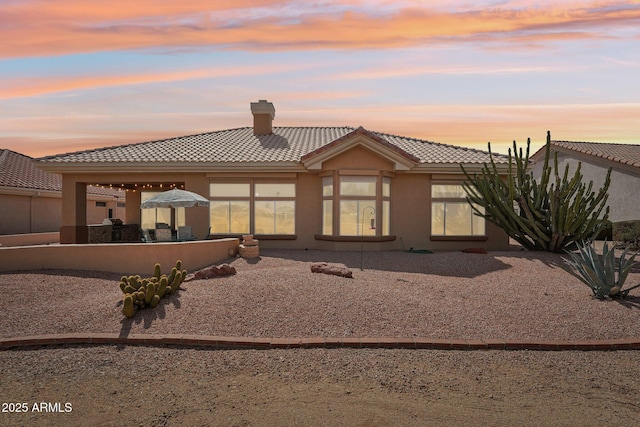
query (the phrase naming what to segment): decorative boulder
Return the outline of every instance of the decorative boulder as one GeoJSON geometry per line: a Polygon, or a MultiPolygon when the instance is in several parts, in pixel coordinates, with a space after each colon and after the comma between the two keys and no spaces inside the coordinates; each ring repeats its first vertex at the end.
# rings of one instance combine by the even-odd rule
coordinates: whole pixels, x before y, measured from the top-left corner
{"type": "Polygon", "coordinates": [[[236,268],[228,264],[222,264],[219,266],[212,266],[196,271],[190,279],[192,280],[205,279],[209,279],[214,277],[218,277],[232,275],[236,274],[236,268]]]}
{"type": "Polygon", "coordinates": [[[348,278],[353,278],[352,271],[344,266],[340,265],[331,265],[327,263],[322,262],[311,264],[311,271],[315,273],[321,273],[343,277],[348,278]]]}

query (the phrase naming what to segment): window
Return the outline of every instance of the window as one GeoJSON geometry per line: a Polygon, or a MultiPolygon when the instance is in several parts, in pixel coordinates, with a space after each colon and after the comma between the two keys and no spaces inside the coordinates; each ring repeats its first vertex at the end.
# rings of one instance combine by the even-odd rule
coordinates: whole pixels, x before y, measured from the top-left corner
{"type": "Polygon", "coordinates": [[[322,182],[323,206],[322,235],[332,235],[337,234],[341,236],[374,236],[389,235],[390,229],[390,178],[374,176],[349,176],[345,175],[337,177],[338,186],[336,195],[334,184],[334,176],[324,177],[322,182]]]}
{"type": "Polygon", "coordinates": [[[256,183],[255,186],[254,216],[255,220],[254,233],[259,234],[290,235],[295,234],[295,184],[282,183],[274,184],[266,184],[256,183]]]}
{"type": "Polygon", "coordinates": [[[333,176],[329,177],[322,177],[323,199],[323,210],[322,233],[324,235],[333,235],[333,176]]]}
{"type": "Polygon", "coordinates": [[[210,221],[211,233],[216,234],[250,234],[250,183],[217,183],[210,185],[210,221]]]}
{"type": "Polygon", "coordinates": [[[268,235],[295,235],[295,183],[260,183],[248,182],[246,183],[211,183],[210,188],[210,218],[211,234],[245,234],[268,235]]]}
{"type": "MultiPolygon", "coordinates": [[[[444,183],[440,184],[432,184],[432,205],[431,234],[434,236],[485,236],[485,222],[484,218],[475,215],[473,209],[466,199],[466,192],[461,184],[453,184],[444,183]]],[[[484,208],[475,205],[482,212],[484,208]]]]}

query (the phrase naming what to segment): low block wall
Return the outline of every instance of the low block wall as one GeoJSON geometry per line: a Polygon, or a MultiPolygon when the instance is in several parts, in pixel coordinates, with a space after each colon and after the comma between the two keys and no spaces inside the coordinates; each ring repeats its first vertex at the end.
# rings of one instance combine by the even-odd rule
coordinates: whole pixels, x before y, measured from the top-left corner
{"type": "Polygon", "coordinates": [[[82,244],[18,247],[0,247],[0,271],[17,271],[47,269],[64,269],[111,272],[115,273],[148,275],[153,273],[153,266],[157,262],[166,268],[175,265],[176,260],[182,260],[183,268],[191,272],[212,265],[237,254],[239,247],[239,238],[227,238],[223,239],[183,242],[149,243],[82,244]]]}
{"type": "Polygon", "coordinates": [[[0,246],[7,247],[18,246],[41,245],[56,243],[60,241],[60,236],[59,232],[49,232],[45,233],[14,234],[10,235],[0,235],[0,246]]]}

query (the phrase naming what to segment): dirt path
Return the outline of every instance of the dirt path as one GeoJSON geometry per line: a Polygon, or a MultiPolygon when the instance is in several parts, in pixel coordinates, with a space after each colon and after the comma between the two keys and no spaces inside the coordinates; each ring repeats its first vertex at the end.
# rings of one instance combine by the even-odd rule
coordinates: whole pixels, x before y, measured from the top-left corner
{"type": "Polygon", "coordinates": [[[3,403],[24,402],[30,407],[27,413],[0,413],[0,426],[38,425],[245,426],[380,426],[466,425],[607,426],[632,425],[640,418],[640,351],[608,352],[454,351],[341,349],[287,350],[210,350],[142,347],[95,346],[91,347],[34,349],[0,352],[0,394],[3,403]],[[31,411],[35,402],[71,404],[71,413],[40,413],[31,411]],[[53,370],[46,361],[55,361],[53,370]]]}

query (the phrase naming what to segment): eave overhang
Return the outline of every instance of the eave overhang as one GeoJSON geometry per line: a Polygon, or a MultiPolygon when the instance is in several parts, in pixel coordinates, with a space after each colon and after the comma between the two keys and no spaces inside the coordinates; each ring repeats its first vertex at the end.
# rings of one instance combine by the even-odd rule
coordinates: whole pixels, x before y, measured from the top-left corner
{"type": "Polygon", "coordinates": [[[294,162],[201,162],[197,163],[189,162],[138,162],[108,163],[84,163],[36,163],[37,167],[45,171],[62,174],[94,174],[119,173],[207,173],[213,170],[238,171],[306,171],[300,163],[294,162]]]}
{"type": "Polygon", "coordinates": [[[0,186],[0,194],[9,195],[13,195],[33,197],[61,197],[61,191],[39,189],[16,187],[0,186]]]}
{"type": "MultiPolygon", "coordinates": [[[[412,173],[427,173],[450,174],[463,174],[462,166],[469,174],[480,173],[486,163],[453,163],[455,164],[447,163],[422,163],[409,172],[412,173]]],[[[509,165],[507,164],[496,163],[496,167],[499,173],[507,175],[509,172],[509,165]]]]}

